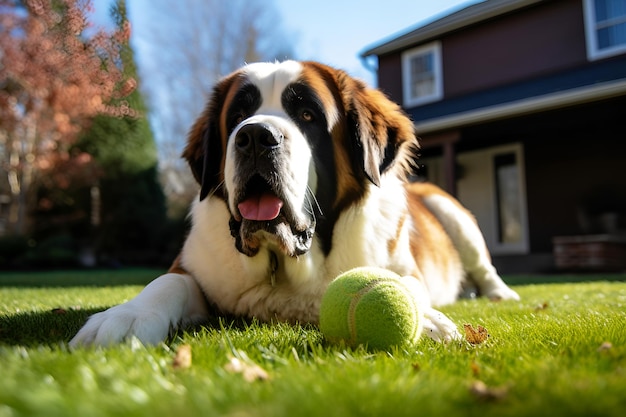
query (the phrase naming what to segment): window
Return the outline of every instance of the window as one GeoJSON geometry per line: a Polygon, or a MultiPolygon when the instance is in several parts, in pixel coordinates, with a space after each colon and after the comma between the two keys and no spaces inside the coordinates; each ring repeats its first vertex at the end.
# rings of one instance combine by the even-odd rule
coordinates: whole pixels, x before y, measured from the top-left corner
{"type": "Polygon", "coordinates": [[[586,40],[587,42],[587,55],[590,60],[598,59],[626,52],[626,0],[584,0],[586,40]]]}
{"type": "Polygon", "coordinates": [[[402,56],[402,68],[404,107],[412,107],[441,99],[443,94],[441,62],[440,44],[436,42],[428,45],[406,51],[402,56]]]}

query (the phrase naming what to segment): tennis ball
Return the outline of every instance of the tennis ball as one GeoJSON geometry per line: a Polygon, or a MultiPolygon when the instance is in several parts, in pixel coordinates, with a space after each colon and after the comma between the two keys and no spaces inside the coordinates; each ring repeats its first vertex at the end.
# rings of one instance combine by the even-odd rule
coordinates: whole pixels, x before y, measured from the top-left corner
{"type": "Polygon", "coordinates": [[[423,322],[423,313],[417,304],[419,287],[417,280],[408,278],[402,278],[394,272],[385,269],[370,267],[359,267],[343,273],[330,283],[321,301],[319,323],[320,329],[327,340],[333,343],[343,342],[352,347],[363,345],[372,350],[388,350],[394,346],[407,346],[416,342],[421,334],[423,322]]]}

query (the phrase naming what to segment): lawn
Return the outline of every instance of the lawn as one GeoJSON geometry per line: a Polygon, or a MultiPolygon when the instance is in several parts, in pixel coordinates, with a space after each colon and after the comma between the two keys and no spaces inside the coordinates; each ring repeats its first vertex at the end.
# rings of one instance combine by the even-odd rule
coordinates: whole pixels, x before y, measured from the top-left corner
{"type": "Polygon", "coordinates": [[[490,335],[482,344],[464,342],[443,345],[424,338],[413,349],[371,353],[363,349],[348,349],[327,344],[315,326],[270,325],[217,318],[207,325],[180,332],[160,346],[147,348],[134,341],[108,349],[81,349],[69,352],[66,343],[89,314],[133,297],[158,270],[124,270],[111,273],[71,272],[69,282],[62,278],[67,273],[25,274],[0,274],[0,416],[145,416],[179,415],[276,416],[522,416],[623,416],[626,403],[626,276],[505,277],[522,296],[522,301],[493,303],[483,299],[465,300],[442,309],[463,330],[463,325],[484,326],[490,335]]]}

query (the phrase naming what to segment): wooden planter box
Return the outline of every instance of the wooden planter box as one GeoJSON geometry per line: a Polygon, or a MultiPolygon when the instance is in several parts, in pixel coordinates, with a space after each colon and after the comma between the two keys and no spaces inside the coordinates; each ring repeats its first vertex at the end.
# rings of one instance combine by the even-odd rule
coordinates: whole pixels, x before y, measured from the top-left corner
{"type": "Polygon", "coordinates": [[[626,236],[620,236],[605,234],[598,235],[562,236],[553,238],[553,250],[556,268],[566,270],[607,271],[619,271],[626,270],[626,236]]]}

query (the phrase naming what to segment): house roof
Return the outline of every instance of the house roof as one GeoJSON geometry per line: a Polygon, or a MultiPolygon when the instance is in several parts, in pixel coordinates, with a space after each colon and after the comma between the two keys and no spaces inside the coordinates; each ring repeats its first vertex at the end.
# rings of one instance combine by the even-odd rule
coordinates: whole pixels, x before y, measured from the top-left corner
{"type": "Polygon", "coordinates": [[[438,38],[446,34],[472,25],[498,16],[503,15],[545,0],[486,0],[481,2],[467,7],[399,36],[395,37],[376,46],[372,46],[361,53],[361,57],[378,56],[402,50],[412,46],[438,38]]]}

